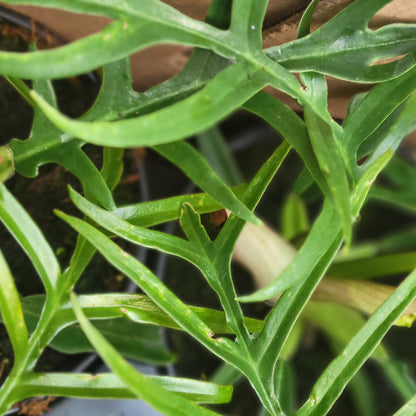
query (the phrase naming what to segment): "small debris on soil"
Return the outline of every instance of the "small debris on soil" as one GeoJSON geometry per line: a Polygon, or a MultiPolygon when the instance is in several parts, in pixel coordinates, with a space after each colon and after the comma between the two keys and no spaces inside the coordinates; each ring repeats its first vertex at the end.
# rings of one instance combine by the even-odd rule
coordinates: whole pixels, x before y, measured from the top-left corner
{"type": "Polygon", "coordinates": [[[49,404],[57,398],[52,396],[48,396],[42,399],[36,398],[29,401],[21,402],[18,404],[19,410],[19,415],[34,416],[41,416],[45,413],[50,410],[49,404]]]}

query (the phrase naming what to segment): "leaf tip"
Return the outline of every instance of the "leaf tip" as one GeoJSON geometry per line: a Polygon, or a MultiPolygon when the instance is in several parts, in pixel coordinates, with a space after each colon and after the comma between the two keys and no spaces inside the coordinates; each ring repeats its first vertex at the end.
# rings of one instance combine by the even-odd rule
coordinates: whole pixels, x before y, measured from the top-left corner
{"type": "Polygon", "coordinates": [[[67,217],[68,219],[69,215],[60,210],[56,209],[53,210],[53,211],[56,216],[66,222],[67,222],[67,217]]]}
{"type": "Polygon", "coordinates": [[[236,300],[242,303],[249,303],[265,301],[270,299],[275,296],[274,295],[274,294],[269,295],[268,290],[260,290],[251,294],[237,297],[236,300]]]}

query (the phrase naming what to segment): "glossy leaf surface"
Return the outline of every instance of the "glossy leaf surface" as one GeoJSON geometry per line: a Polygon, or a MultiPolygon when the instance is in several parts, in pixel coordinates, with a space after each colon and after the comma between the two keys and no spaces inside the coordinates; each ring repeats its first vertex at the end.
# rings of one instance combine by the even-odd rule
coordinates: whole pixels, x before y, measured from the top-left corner
{"type": "MultiPolygon", "coordinates": [[[[88,374],[58,373],[41,373],[30,375],[23,386],[23,395],[27,397],[35,396],[46,391],[48,395],[72,397],[85,398],[126,399],[132,399],[138,397],[126,387],[119,377],[112,373],[88,374]]],[[[194,402],[216,404],[230,402],[232,391],[232,386],[224,386],[212,383],[176,377],[147,376],[147,378],[159,386],[174,392],[187,399],[194,402]]]]}
{"type": "Polygon", "coordinates": [[[193,403],[183,398],[160,387],[154,382],[137,371],[121,357],[117,351],[110,345],[100,333],[87,319],[82,313],[81,308],[77,305],[75,296],[73,294],[71,300],[74,306],[74,311],[81,326],[89,340],[106,363],[131,391],[138,397],[140,397],[149,403],[154,408],[163,412],[167,415],[200,415],[202,416],[215,415],[215,413],[206,409],[197,406],[193,403]]]}
{"type": "Polygon", "coordinates": [[[10,193],[3,184],[0,184],[0,219],[28,255],[36,269],[48,293],[53,294],[58,279],[60,275],[60,267],[54,254],[41,232],[29,215],[14,197],[10,193]]]}

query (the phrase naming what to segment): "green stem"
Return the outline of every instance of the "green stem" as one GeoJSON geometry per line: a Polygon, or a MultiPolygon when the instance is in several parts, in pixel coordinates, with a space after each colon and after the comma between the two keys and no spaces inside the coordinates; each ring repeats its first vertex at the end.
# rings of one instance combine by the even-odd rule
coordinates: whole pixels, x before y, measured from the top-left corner
{"type": "Polygon", "coordinates": [[[244,362],[244,365],[236,366],[237,362],[231,363],[244,373],[247,378],[252,385],[263,404],[273,416],[285,416],[277,400],[273,398],[273,392],[268,390],[258,371],[255,349],[252,348],[252,344],[251,337],[244,322],[244,316],[239,303],[236,300],[236,294],[230,271],[230,261],[226,262],[222,258],[219,264],[210,271],[205,271],[206,275],[210,274],[219,283],[217,293],[219,297],[227,318],[227,323],[237,336],[236,345],[240,347],[241,353],[240,359],[244,362]]]}

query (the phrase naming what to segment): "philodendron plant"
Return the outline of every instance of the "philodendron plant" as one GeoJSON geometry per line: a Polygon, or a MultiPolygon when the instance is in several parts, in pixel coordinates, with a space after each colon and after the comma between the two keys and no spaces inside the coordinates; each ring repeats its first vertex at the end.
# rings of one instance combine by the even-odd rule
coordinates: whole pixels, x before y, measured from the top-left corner
{"type": "MultiPolygon", "coordinates": [[[[352,228],[368,198],[378,198],[414,215],[416,211],[416,168],[393,155],[404,137],[416,129],[416,24],[394,24],[372,32],[367,25],[373,15],[392,0],[357,0],[317,30],[310,34],[311,17],[319,0],[313,0],[302,17],[296,41],[262,50],[262,24],[268,0],[212,0],[205,22],[195,21],[158,0],[7,0],[7,4],[27,4],[107,17],[113,21],[95,34],[54,49],[21,53],[0,52],[0,71],[35,110],[32,132],[26,141],[12,140],[0,155],[2,182],[14,173],[30,177],[36,176],[40,165],[57,162],[75,175],[83,185],[83,195],[69,188],[70,198],[84,219],[56,211],[56,215],[79,234],[70,263],[62,266],[37,225],[3,183],[0,187],[0,219],[30,259],[44,285],[46,294],[21,298],[4,257],[0,257],[0,303],[2,319],[14,350],[14,365],[0,389],[0,414],[4,414],[16,402],[38,395],[96,398],[141,398],[166,416],[219,414],[203,404],[230,402],[233,388],[216,376],[215,382],[143,375],[131,367],[125,356],[156,363],[168,362],[173,357],[159,343],[149,347],[145,340],[155,338],[154,328],[161,326],[185,332],[223,361],[227,369],[248,380],[262,404],[262,414],[274,415],[321,416],[327,414],[350,381],[358,398],[364,378],[354,377],[369,357],[378,361],[401,395],[403,404],[394,416],[416,415],[416,387],[402,366],[393,362],[380,342],[393,324],[412,324],[416,291],[416,252],[402,250],[399,239],[372,244],[370,253],[392,252],[369,259],[369,251],[355,250],[352,228]],[[284,139],[248,182],[231,187],[224,172],[215,171],[204,152],[185,140],[196,135],[222,160],[227,150],[205,133],[239,107],[260,117],[277,131],[284,139]],[[149,147],[178,167],[203,192],[118,207],[112,192],[120,181],[124,148],[149,147]],[[290,151],[298,154],[305,166],[294,187],[298,193],[313,190],[322,200],[322,209],[311,227],[307,226],[300,197],[291,197],[285,207],[283,236],[289,239],[302,232],[307,235],[297,252],[264,228],[254,210],[290,151]],[[138,245],[179,257],[198,268],[221,303],[221,311],[186,304],[142,263],[111,240],[115,236],[138,245]],[[336,356],[317,380],[304,404],[291,401],[290,355],[306,319],[321,327],[332,342],[336,356]],[[140,94],[132,89],[128,60],[130,54],[161,42],[195,47],[188,62],[177,76],[140,94]],[[76,331],[83,333],[112,372],[101,374],[37,372],[34,367],[47,346],[70,351],[76,331]],[[51,80],[89,72],[104,65],[101,90],[90,110],[77,121],[59,112],[51,80]],[[73,289],[96,251],[140,288],[143,294],[76,294],[73,289]],[[369,91],[354,98],[342,125],[332,119],[328,110],[326,75],[358,83],[374,84],[369,91]],[[241,232],[238,248],[240,256],[257,249],[260,254],[246,265],[270,282],[251,295],[237,296],[230,267],[234,248],[241,232]],[[200,214],[222,209],[231,212],[217,237],[211,240],[200,220],[200,214]],[[362,281],[321,279],[325,276],[366,279],[401,272],[410,273],[397,288],[362,281]],[[245,317],[240,303],[269,301],[273,305],[263,321],[245,317]],[[304,119],[278,99],[261,91],[269,85],[293,98],[303,109],[304,119]],[[102,147],[103,163],[100,171],[82,149],[87,142],[102,147]],[[184,235],[179,237],[155,230],[153,226],[178,219],[184,235]],[[137,341],[133,348],[117,341],[117,331],[135,332],[137,341]],[[282,271],[273,254],[280,243],[285,249],[282,271]],[[395,187],[373,184],[381,172],[395,187]],[[309,301],[312,297],[340,303],[322,304],[309,301]],[[366,320],[355,308],[371,314],[366,320]],[[267,238],[253,239],[259,233],[267,233],[267,238]],[[110,324],[112,339],[105,338],[110,324]],[[254,249],[247,242],[259,241],[254,249]],[[20,79],[31,80],[30,87],[20,79]]],[[[362,415],[376,414],[373,406],[361,396],[357,401],[362,415]]],[[[415,247],[415,236],[407,235],[408,246],[415,247]]]]}

